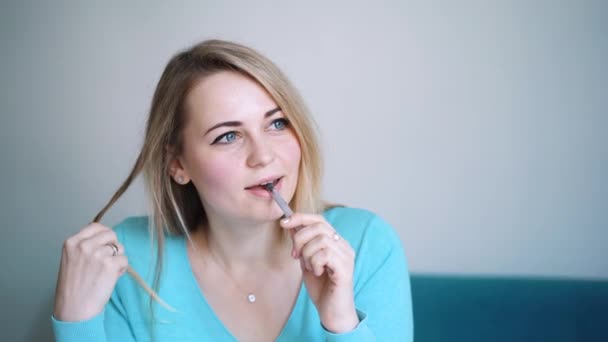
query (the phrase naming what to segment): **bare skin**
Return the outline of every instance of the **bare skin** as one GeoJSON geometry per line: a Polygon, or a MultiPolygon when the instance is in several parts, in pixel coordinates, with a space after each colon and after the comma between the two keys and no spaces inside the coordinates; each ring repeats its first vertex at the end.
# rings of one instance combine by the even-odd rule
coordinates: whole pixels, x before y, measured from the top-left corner
{"type": "Polygon", "coordinates": [[[236,264],[225,265],[213,255],[201,234],[197,234],[193,239],[197,245],[196,250],[189,242],[188,247],[188,256],[190,260],[193,272],[203,295],[219,319],[229,332],[240,341],[270,341],[276,339],[287,322],[297,298],[301,287],[302,275],[298,260],[291,258],[289,250],[285,250],[269,263],[264,263],[256,265],[248,264],[236,264]],[[255,303],[250,303],[247,297],[248,293],[255,293],[256,299],[255,303]]]}

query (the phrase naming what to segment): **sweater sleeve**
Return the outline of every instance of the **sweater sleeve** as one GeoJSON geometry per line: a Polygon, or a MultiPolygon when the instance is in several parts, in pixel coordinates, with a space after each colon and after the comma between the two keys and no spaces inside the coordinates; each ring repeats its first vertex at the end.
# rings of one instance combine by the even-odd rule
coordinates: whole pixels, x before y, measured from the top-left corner
{"type": "Polygon", "coordinates": [[[409,275],[404,250],[399,238],[390,225],[375,214],[370,220],[364,234],[356,256],[359,260],[359,270],[355,272],[355,303],[360,321],[359,325],[351,332],[344,334],[332,334],[327,332],[325,340],[335,342],[376,341],[413,341],[413,316],[409,275]]]}
{"type": "Polygon", "coordinates": [[[68,322],[60,321],[52,317],[52,325],[56,342],[76,342],[85,341],[96,342],[119,341],[131,342],[135,340],[129,325],[124,315],[124,310],[120,304],[115,291],[110,300],[101,313],[88,320],[75,322],[68,322]]]}

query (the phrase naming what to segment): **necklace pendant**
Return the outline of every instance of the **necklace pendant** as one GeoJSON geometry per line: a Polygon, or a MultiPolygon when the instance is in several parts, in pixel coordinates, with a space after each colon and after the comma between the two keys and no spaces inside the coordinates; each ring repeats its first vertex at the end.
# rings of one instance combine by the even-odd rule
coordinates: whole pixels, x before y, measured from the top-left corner
{"type": "Polygon", "coordinates": [[[249,303],[254,303],[256,301],[256,297],[255,294],[251,293],[249,293],[247,297],[249,303]]]}

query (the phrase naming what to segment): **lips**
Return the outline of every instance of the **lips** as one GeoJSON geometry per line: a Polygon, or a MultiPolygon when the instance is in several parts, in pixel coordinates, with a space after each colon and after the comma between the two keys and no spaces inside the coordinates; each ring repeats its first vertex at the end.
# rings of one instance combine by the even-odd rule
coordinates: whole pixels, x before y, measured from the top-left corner
{"type": "Polygon", "coordinates": [[[257,184],[249,186],[245,188],[246,190],[259,189],[263,189],[265,190],[262,184],[265,184],[271,182],[273,183],[273,186],[277,184],[283,177],[281,176],[277,176],[279,177],[271,177],[260,180],[257,184]]]}

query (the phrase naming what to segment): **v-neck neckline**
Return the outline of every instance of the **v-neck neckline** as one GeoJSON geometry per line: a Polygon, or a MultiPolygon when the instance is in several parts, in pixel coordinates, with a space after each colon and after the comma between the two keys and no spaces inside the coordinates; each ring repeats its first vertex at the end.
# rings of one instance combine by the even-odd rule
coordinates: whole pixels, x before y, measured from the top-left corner
{"type": "MultiPolygon", "coordinates": [[[[180,247],[180,253],[184,263],[187,267],[188,279],[194,287],[199,297],[204,308],[221,328],[225,334],[229,336],[233,341],[239,341],[226,326],[217,315],[212,307],[207,300],[197,280],[191,263],[188,255],[187,244],[187,238],[182,236],[180,247]]],[[[294,304],[291,310],[288,318],[281,330],[279,334],[274,341],[280,341],[283,337],[290,326],[295,324],[291,321],[295,320],[294,313],[297,312],[304,303],[305,289],[304,281],[301,281],[300,287],[294,304]]]]}

